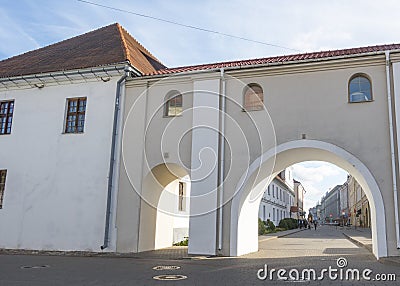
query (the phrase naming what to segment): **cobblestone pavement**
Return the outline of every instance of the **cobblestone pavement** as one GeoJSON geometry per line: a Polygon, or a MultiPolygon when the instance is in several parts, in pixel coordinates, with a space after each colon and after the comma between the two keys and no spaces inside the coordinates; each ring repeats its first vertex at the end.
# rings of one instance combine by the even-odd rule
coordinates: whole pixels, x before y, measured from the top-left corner
{"type": "MultiPolygon", "coordinates": [[[[306,230],[283,237],[260,241],[260,251],[238,258],[225,258],[217,257],[213,258],[177,259],[172,258],[166,259],[156,257],[156,252],[152,252],[147,255],[127,257],[79,257],[32,255],[0,255],[0,285],[50,285],[54,286],[65,285],[191,285],[287,285],[288,281],[277,281],[276,272],[273,280],[259,280],[256,273],[267,265],[267,269],[284,269],[288,272],[295,268],[300,272],[305,269],[314,268],[319,277],[322,269],[357,269],[361,271],[367,268],[372,270],[371,277],[375,278],[375,274],[396,274],[396,280],[400,282],[400,264],[378,262],[366,248],[357,246],[345,238],[341,231],[331,227],[322,227],[316,230],[306,230]],[[178,281],[159,281],[152,278],[164,274],[168,280],[172,274],[185,275],[186,279],[178,281]],[[339,268],[336,261],[341,257],[347,259],[347,267],[339,268]],[[179,266],[179,269],[152,270],[156,266],[179,266]]],[[[339,278],[334,281],[328,279],[326,272],[323,281],[301,281],[300,284],[315,285],[399,285],[399,282],[357,281],[344,281],[339,278]]]]}

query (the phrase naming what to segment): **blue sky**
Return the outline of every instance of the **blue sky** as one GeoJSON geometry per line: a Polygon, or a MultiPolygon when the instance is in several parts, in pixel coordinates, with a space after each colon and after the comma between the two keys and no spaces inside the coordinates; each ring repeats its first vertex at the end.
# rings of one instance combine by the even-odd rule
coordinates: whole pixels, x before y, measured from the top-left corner
{"type": "MultiPolygon", "coordinates": [[[[261,0],[257,1],[241,0],[218,1],[210,0],[195,1],[153,0],[140,1],[102,0],[91,0],[97,3],[205,28],[269,43],[280,45],[303,51],[312,51],[398,42],[400,2],[395,0],[376,1],[366,0],[337,0],[333,1],[323,0],[316,1],[308,0],[297,1],[289,0],[261,0]]],[[[115,22],[119,23],[168,66],[175,66],[231,60],[262,57],[293,53],[293,51],[239,40],[177,26],[124,13],[93,6],[74,0],[16,0],[0,0],[0,18],[2,22],[0,29],[0,58],[2,59],[83,33],[115,22]]]]}
{"type": "MultiPolygon", "coordinates": [[[[321,0],[317,1],[307,0],[298,1],[290,0],[232,0],[226,1],[204,0],[200,1],[150,0],[143,1],[101,0],[91,0],[96,3],[199,27],[295,49],[304,52],[345,48],[390,43],[400,43],[400,22],[397,17],[400,13],[400,1],[394,0],[377,1],[365,0],[321,0]]],[[[24,52],[48,45],[113,23],[118,22],[168,67],[232,60],[264,57],[294,53],[294,51],[240,40],[186,28],[86,4],[75,0],[0,0],[0,43],[0,59],[4,59],[24,52]]],[[[308,190],[306,200],[306,208],[310,207],[330,188],[346,180],[345,172],[329,164],[317,162],[308,162],[295,166],[295,174],[308,190]]]]}

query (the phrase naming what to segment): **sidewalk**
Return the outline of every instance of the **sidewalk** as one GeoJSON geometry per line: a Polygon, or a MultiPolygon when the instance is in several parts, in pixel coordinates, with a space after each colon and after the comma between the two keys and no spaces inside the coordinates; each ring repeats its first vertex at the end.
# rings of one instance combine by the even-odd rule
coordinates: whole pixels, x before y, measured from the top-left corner
{"type": "MultiPolygon", "coordinates": [[[[356,230],[354,227],[343,227],[345,228],[340,227],[341,230],[344,236],[348,239],[354,243],[367,249],[372,252],[372,240],[371,229],[369,228],[359,228],[358,226],[356,230]]],[[[380,258],[379,261],[385,263],[391,263],[400,264],[400,257],[394,256],[390,256],[392,257],[388,257],[380,258]]]]}
{"type": "Polygon", "coordinates": [[[359,227],[355,228],[354,226],[350,227],[338,227],[338,230],[341,230],[344,236],[354,243],[367,249],[372,252],[372,238],[371,229],[369,228],[363,228],[359,227]]]}
{"type": "Polygon", "coordinates": [[[276,238],[284,237],[307,229],[303,228],[301,229],[299,228],[290,230],[275,232],[276,233],[271,233],[263,235],[261,235],[258,237],[258,241],[260,242],[276,238]]]}

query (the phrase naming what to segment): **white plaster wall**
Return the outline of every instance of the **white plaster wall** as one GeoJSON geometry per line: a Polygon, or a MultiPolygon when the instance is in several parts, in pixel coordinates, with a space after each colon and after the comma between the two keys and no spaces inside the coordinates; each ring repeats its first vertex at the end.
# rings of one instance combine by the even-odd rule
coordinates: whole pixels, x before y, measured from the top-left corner
{"type": "MultiPolygon", "coordinates": [[[[393,96],[395,105],[395,114],[396,130],[395,134],[397,134],[397,151],[399,155],[400,153],[400,146],[399,142],[400,138],[400,62],[395,62],[397,63],[393,63],[393,82],[394,92],[393,96]]],[[[400,164],[400,161],[396,163],[400,164]]]]}
{"type": "Polygon", "coordinates": [[[12,248],[54,250],[99,250],[103,242],[110,151],[116,80],[112,80],[106,83],[98,82],[45,87],[41,89],[31,89],[0,91],[0,100],[16,100],[11,135],[0,136],[0,169],[7,169],[7,181],[4,199],[4,207],[0,211],[0,248],[12,248]],[[87,105],[84,134],[63,134],[66,105],[66,99],[72,97],[87,97],[87,105]]]}
{"type": "Polygon", "coordinates": [[[126,97],[124,115],[124,126],[122,163],[120,167],[120,175],[118,197],[118,205],[116,222],[117,226],[117,251],[122,252],[135,252],[155,249],[155,240],[157,211],[153,211],[156,206],[165,186],[178,177],[185,177],[188,173],[188,167],[190,167],[191,141],[191,133],[185,133],[192,127],[192,82],[180,80],[178,81],[173,77],[158,82],[142,80],[137,78],[127,82],[126,97]],[[175,117],[164,117],[164,110],[165,96],[172,90],[178,90],[183,96],[183,115],[175,117]],[[164,168],[157,171],[157,178],[163,182],[162,186],[149,178],[151,172],[154,172],[157,166],[168,164],[169,171],[164,168]],[[151,201],[151,208],[145,201],[151,201]]]}
{"type": "Polygon", "coordinates": [[[212,255],[216,254],[216,239],[217,235],[216,231],[217,185],[217,179],[218,171],[216,163],[218,159],[218,141],[219,119],[219,79],[197,81],[194,82],[193,105],[193,129],[192,133],[191,174],[192,183],[190,209],[191,215],[189,233],[189,254],[205,254],[212,255]]]}
{"type": "MultiPolygon", "coordinates": [[[[373,190],[376,196],[382,195],[385,208],[385,221],[382,222],[387,234],[382,240],[383,248],[379,251],[385,255],[385,246],[389,245],[387,254],[392,255],[399,254],[395,248],[393,216],[393,194],[391,190],[390,159],[388,131],[385,72],[383,55],[370,57],[297,65],[286,65],[249,70],[228,71],[245,83],[255,82],[263,86],[266,107],[272,118],[276,133],[277,145],[297,140],[305,134],[305,138],[333,144],[355,156],[369,169],[379,186],[373,190]],[[349,104],[347,98],[348,79],[356,73],[364,73],[372,78],[374,101],[369,103],[349,104]],[[371,129],[376,136],[371,137],[371,129]]],[[[241,105],[243,86],[236,80],[227,79],[227,96],[239,104],[227,102],[227,112],[234,119],[226,121],[226,136],[231,139],[229,148],[225,149],[226,161],[231,165],[226,168],[229,176],[225,183],[224,200],[228,203],[224,206],[223,217],[223,253],[227,255],[237,255],[232,246],[237,238],[230,235],[236,222],[230,215],[243,204],[248,190],[244,191],[245,196],[238,199],[238,204],[230,200],[242,181],[237,182],[247,170],[248,166],[275,145],[275,140],[268,141],[272,136],[267,132],[269,123],[263,116],[263,112],[243,112],[241,105]],[[262,138],[266,143],[260,149],[260,142],[256,140],[249,140],[249,151],[242,149],[246,142],[239,135],[237,121],[247,138],[262,138]],[[255,120],[262,123],[263,128],[259,130],[254,129],[250,116],[255,120]],[[265,132],[260,135],[256,131],[265,132]]],[[[181,83],[177,78],[167,87],[161,87],[157,90],[149,89],[150,107],[162,99],[169,90],[183,90],[194,83],[194,89],[199,86],[196,75],[181,75],[181,83]]],[[[163,118],[162,113],[154,116],[157,130],[151,134],[154,139],[145,147],[157,154],[149,154],[149,165],[153,167],[163,161],[162,154],[158,155],[161,130],[165,129],[164,122],[171,119],[163,118]]],[[[192,132],[193,137],[190,144],[185,144],[185,166],[195,167],[201,145],[205,139],[192,132]]],[[[210,245],[215,247],[215,240],[205,241],[202,236],[213,237],[216,223],[209,225],[202,221],[198,226],[211,231],[206,235],[199,230],[199,245],[210,245]]],[[[193,125],[185,114],[181,118],[185,124],[173,127],[178,134],[179,127],[190,128],[208,117],[193,115],[193,125]]],[[[305,152],[298,161],[317,159],[311,157],[305,152]]],[[[201,76],[214,76],[216,84],[218,80],[219,73],[201,76]]],[[[163,150],[170,151],[177,144],[173,143],[163,150]]],[[[270,174],[273,168],[272,163],[270,168],[265,168],[265,174],[270,174]]],[[[210,189],[216,181],[209,181],[206,186],[210,189]]],[[[171,151],[170,161],[177,162],[171,151]]],[[[212,135],[210,141],[212,145],[216,136],[212,135]]],[[[319,159],[329,161],[326,157],[319,157],[319,159]]],[[[207,104],[218,104],[211,100],[207,104]]],[[[240,228],[233,231],[243,232],[240,228]]],[[[174,133],[170,137],[179,137],[174,133]]],[[[206,85],[204,89],[211,90],[206,85]]],[[[250,179],[249,186],[253,183],[250,179]]],[[[255,218],[258,211],[257,206],[255,218]]]]}

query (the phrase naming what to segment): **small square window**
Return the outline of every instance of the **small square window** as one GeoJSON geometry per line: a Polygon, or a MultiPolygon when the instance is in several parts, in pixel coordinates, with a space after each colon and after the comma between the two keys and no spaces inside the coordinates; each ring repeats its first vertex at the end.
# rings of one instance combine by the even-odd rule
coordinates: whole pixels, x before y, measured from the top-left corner
{"type": "Polygon", "coordinates": [[[67,110],[65,128],[65,133],[83,133],[84,131],[86,107],[87,98],[83,98],[72,98],[67,100],[67,110]]]}

